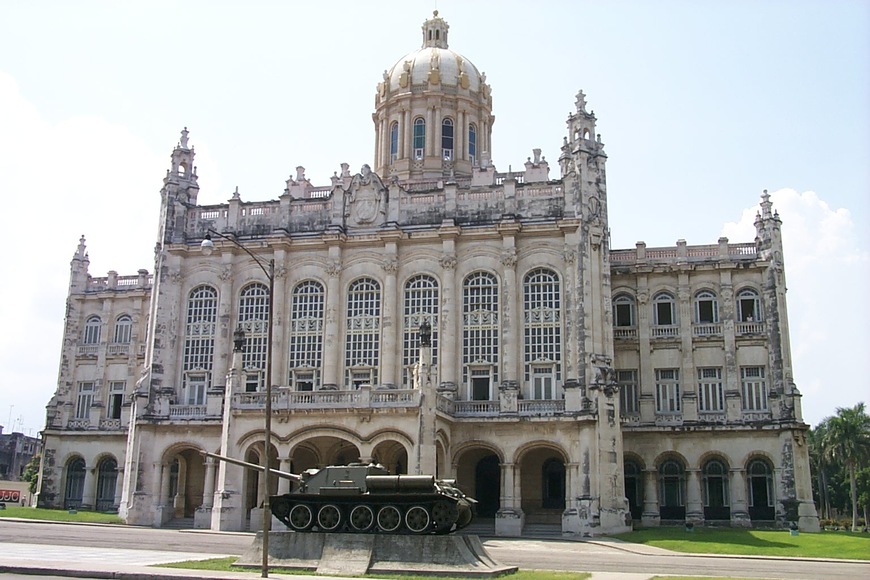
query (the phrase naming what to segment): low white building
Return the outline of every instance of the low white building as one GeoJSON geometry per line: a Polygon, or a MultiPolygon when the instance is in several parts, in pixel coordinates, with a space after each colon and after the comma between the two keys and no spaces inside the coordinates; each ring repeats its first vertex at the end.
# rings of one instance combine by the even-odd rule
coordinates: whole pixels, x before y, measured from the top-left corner
{"type": "MultiPolygon", "coordinates": [[[[423,25],[423,47],[396,61],[376,87],[374,162],[353,174],[345,164],[326,186],[313,186],[300,166],[278,201],[243,201],[237,193],[226,204],[199,206],[195,152],[184,129],[164,179],[154,273],[92,278],[83,238],[73,258],[58,389],[48,406],[39,505],[116,510],[131,524],[160,526],[177,523],[228,530],[256,528],[263,494],[257,472],[201,458],[202,450],[262,463],[267,383],[272,385],[270,465],[289,471],[374,459],[396,473],[434,474],[453,479],[479,501],[479,516],[500,535],[521,535],[528,526],[551,526],[570,534],[618,533],[636,523],[713,522],[739,526],[799,523],[802,529],[818,530],[800,402],[792,371],[779,217],[764,194],[753,240],[735,243],[724,238],[705,246],[610,248],[604,147],[583,93],[578,93],[554,172],[536,149],[519,172],[499,172],[491,160],[492,98],[486,79],[469,60],[448,48],[448,24],[436,14],[423,25]],[[419,327],[431,325],[431,347],[419,347],[419,327]],[[233,334],[240,327],[245,333],[242,350],[233,356],[233,334]],[[210,256],[200,250],[207,235],[215,246],[210,256]]],[[[289,491],[287,480],[272,481],[271,494],[289,491]]]]}

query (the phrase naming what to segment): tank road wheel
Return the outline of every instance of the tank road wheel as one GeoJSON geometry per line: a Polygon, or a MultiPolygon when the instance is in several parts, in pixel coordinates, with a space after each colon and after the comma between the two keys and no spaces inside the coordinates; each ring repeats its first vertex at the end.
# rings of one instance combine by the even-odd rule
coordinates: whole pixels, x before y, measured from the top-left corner
{"type": "Polygon", "coordinates": [[[409,530],[414,533],[424,533],[430,525],[430,516],[428,511],[422,506],[414,506],[409,508],[405,516],[405,523],[409,530]]]}
{"type": "Polygon", "coordinates": [[[287,519],[289,526],[298,531],[303,531],[309,528],[313,521],[313,515],[309,506],[304,504],[295,504],[290,510],[287,519]]]}
{"type": "Polygon", "coordinates": [[[332,531],[338,528],[341,523],[341,513],[338,507],[332,504],[328,504],[321,507],[318,512],[317,519],[318,524],[322,531],[332,531]]]}
{"type": "Polygon", "coordinates": [[[401,514],[396,506],[388,505],[379,509],[377,516],[377,524],[380,529],[385,532],[393,532],[397,530],[401,524],[402,520],[401,514]]]}
{"type": "Polygon", "coordinates": [[[364,531],[369,529],[374,523],[374,513],[371,507],[367,505],[357,505],[350,511],[349,520],[352,528],[358,531],[364,531]]]}
{"type": "Polygon", "coordinates": [[[442,534],[448,533],[459,516],[458,509],[455,504],[445,501],[438,501],[433,505],[432,512],[432,517],[437,533],[442,534]]]}

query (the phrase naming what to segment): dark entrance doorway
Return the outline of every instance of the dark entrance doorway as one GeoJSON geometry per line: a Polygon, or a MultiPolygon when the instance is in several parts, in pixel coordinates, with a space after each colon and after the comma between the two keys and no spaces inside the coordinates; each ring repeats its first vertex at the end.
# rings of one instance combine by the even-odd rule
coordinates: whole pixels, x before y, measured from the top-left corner
{"type": "Polygon", "coordinates": [[[480,460],[475,467],[475,498],[478,502],[477,507],[477,514],[479,517],[488,518],[494,517],[500,506],[500,470],[498,457],[494,455],[488,455],[480,460]]]}

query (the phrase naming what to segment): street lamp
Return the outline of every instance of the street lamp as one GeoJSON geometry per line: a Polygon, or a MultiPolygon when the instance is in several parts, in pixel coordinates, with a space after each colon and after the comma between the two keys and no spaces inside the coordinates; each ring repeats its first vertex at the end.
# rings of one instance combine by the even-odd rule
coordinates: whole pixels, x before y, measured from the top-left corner
{"type": "Polygon", "coordinates": [[[275,262],[272,258],[268,262],[256,256],[234,238],[220,233],[209,228],[201,245],[201,249],[204,255],[209,256],[215,248],[211,238],[212,233],[230,242],[248,254],[265,274],[268,280],[268,305],[265,383],[266,401],[265,399],[264,451],[262,459],[263,469],[263,483],[264,495],[262,525],[262,556],[261,577],[267,578],[269,570],[269,533],[271,525],[270,492],[270,482],[271,478],[269,460],[271,445],[272,384],[271,384],[274,289],[275,262]]]}

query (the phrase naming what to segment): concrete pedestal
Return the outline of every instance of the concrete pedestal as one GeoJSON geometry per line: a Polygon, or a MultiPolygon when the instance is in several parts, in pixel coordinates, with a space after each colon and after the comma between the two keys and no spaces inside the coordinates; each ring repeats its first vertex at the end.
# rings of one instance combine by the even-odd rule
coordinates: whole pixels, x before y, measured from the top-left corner
{"type": "MultiPolygon", "coordinates": [[[[419,535],[298,533],[281,531],[269,533],[269,566],[315,570],[320,574],[351,576],[369,573],[382,574],[449,575],[469,577],[489,577],[515,572],[518,568],[501,565],[490,557],[476,535],[419,535]]],[[[262,534],[258,532],[251,546],[234,565],[259,569],[262,563],[262,534]]]]}

